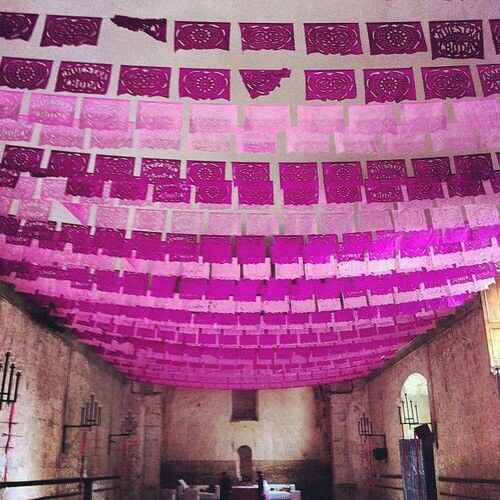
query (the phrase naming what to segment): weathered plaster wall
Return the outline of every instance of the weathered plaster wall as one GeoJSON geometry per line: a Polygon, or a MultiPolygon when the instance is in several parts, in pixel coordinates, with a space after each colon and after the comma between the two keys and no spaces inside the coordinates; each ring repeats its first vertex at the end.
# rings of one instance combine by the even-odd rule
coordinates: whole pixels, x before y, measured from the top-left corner
{"type": "MultiPolygon", "coordinates": [[[[12,420],[10,447],[5,458],[4,450],[7,438],[10,407],[3,407],[0,413],[0,476],[8,480],[21,480],[74,477],[83,473],[89,476],[122,475],[124,488],[119,499],[147,498],[141,493],[147,489],[158,489],[159,474],[160,426],[158,422],[161,406],[157,401],[156,408],[152,399],[130,394],[129,384],[122,376],[64,333],[55,333],[32,321],[30,317],[8,302],[0,298],[0,357],[10,350],[16,365],[22,372],[19,394],[12,420]],[[89,431],[73,429],[68,430],[67,453],[62,453],[62,424],[79,424],[81,407],[93,393],[102,406],[102,425],[89,431]],[[135,435],[125,439],[119,437],[108,455],[107,442],[109,432],[120,433],[123,417],[130,411],[138,424],[135,435]],[[159,431],[155,440],[155,427],[159,431]]],[[[62,491],[61,487],[0,490],[1,500],[26,499],[62,491]]]]}
{"type": "Polygon", "coordinates": [[[303,489],[310,490],[312,486],[324,490],[327,496],[330,490],[329,475],[330,461],[328,427],[328,414],[326,405],[321,399],[319,393],[310,388],[258,392],[258,421],[231,422],[231,391],[200,391],[184,389],[171,390],[164,399],[163,480],[168,484],[173,484],[180,476],[191,482],[210,483],[216,481],[222,470],[230,471],[234,478],[236,474],[237,451],[240,446],[247,444],[253,451],[254,470],[262,469],[271,482],[293,482],[303,489]]]}
{"type": "Polygon", "coordinates": [[[429,385],[432,419],[438,422],[439,449],[435,450],[437,475],[443,480],[438,482],[438,490],[443,493],[486,499],[500,499],[500,487],[490,484],[454,482],[445,482],[444,478],[473,479],[500,479],[500,399],[494,378],[491,374],[482,310],[478,301],[464,317],[367,384],[356,389],[352,395],[342,396],[345,401],[339,401],[337,396],[332,397],[332,418],[334,469],[336,482],[353,484],[358,498],[389,499],[404,499],[401,490],[399,444],[401,429],[399,424],[398,407],[401,388],[406,378],[411,374],[417,372],[425,376],[429,385]],[[374,431],[387,434],[389,455],[387,464],[369,459],[359,462],[363,454],[357,434],[357,422],[362,411],[369,413],[374,425],[374,431]],[[334,459],[337,455],[335,446],[336,438],[342,445],[347,459],[340,462],[334,459]],[[339,421],[339,412],[344,420],[344,427],[339,421]]]}

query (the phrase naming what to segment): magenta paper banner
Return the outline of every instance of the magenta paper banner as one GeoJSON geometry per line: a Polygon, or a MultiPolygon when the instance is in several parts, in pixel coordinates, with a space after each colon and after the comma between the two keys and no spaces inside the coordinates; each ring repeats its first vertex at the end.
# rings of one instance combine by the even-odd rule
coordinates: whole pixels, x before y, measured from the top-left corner
{"type": "Polygon", "coordinates": [[[280,86],[282,78],[289,78],[291,74],[291,70],[284,68],[280,70],[238,70],[241,76],[244,84],[251,98],[255,99],[260,96],[268,95],[280,86]]]}
{"type": "Polygon", "coordinates": [[[157,130],[180,130],[182,127],[182,115],[183,105],[179,103],[167,103],[157,102],[139,101],[137,115],[136,128],[140,129],[157,130]]]}
{"type": "Polygon", "coordinates": [[[0,86],[6,86],[11,88],[30,89],[28,90],[39,89],[45,89],[48,83],[49,78],[52,66],[52,61],[39,59],[28,59],[9,57],[3,56],[0,65],[0,86]]]}
{"type": "Polygon", "coordinates": [[[193,104],[191,107],[189,123],[189,131],[192,133],[206,132],[215,133],[223,133],[234,132],[237,127],[237,106],[233,105],[203,105],[193,104]]]}
{"type": "Polygon", "coordinates": [[[432,58],[447,58],[456,59],[477,58],[484,59],[482,20],[467,21],[433,21],[429,22],[429,26],[431,41],[432,58]]]}
{"type": "Polygon", "coordinates": [[[171,68],[167,67],[137,66],[121,65],[119,79],[117,95],[128,94],[137,96],[162,97],[169,98],[169,89],[171,72],[171,68]]]}
{"type": "Polygon", "coordinates": [[[354,70],[305,70],[306,90],[306,100],[337,100],[352,99],[356,98],[357,93],[354,70]]]}
{"type": "Polygon", "coordinates": [[[420,22],[393,22],[389,23],[367,23],[368,36],[370,45],[370,51],[372,55],[376,55],[383,54],[387,55],[396,54],[410,54],[427,51],[427,45],[424,36],[421,24],[420,22]]]}
{"type": "Polygon", "coordinates": [[[496,54],[500,54],[500,19],[497,19],[489,21],[493,40],[495,48],[496,54]]]}
{"type": "Polygon", "coordinates": [[[77,97],[65,96],[57,96],[50,94],[41,94],[35,93],[31,95],[30,106],[28,116],[28,121],[36,122],[48,125],[55,125],[72,126],[74,121],[77,97]]]}
{"type": "Polygon", "coordinates": [[[119,15],[115,15],[111,20],[115,25],[133,31],[141,31],[153,38],[159,41],[166,42],[167,30],[167,19],[147,19],[124,16],[119,15]]]}
{"type": "Polygon", "coordinates": [[[55,87],[55,91],[64,91],[77,93],[106,94],[110,82],[112,66],[111,64],[105,64],[74,62],[61,61],[55,87]]]}
{"type": "Polygon", "coordinates": [[[182,21],[175,21],[174,50],[213,49],[229,50],[230,32],[230,23],[204,22],[182,21]]]}
{"type": "Polygon", "coordinates": [[[102,19],[95,17],[65,16],[54,15],[47,15],[40,45],[43,46],[59,46],[70,45],[77,46],[85,44],[92,45],[97,45],[102,19]]]}
{"type": "Polygon", "coordinates": [[[292,23],[239,23],[241,34],[242,50],[295,50],[294,29],[292,23]]]}
{"type": "Polygon", "coordinates": [[[305,23],[304,28],[307,54],[314,53],[318,53],[326,55],[353,55],[362,54],[362,50],[359,27],[358,23],[305,23]]]}
{"type": "Polygon", "coordinates": [[[19,91],[0,91],[0,119],[8,119],[17,120],[19,117],[22,101],[24,93],[19,91]]]}
{"type": "Polygon", "coordinates": [[[128,128],[129,124],[129,100],[113,99],[92,98],[84,97],[80,117],[80,128],[89,128],[97,130],[124,130],[128,128]]]}
{"type": "Polygon", "coordinates": [[[179,97],[189,97],[196,100],[208,100],[221,99],[230,100],[230,69],[202,69],[180,68],[179,81],[179,97]]]}
{"type": "Polygon", "coordinates": [[[367,104],[371,102],[400,102],[404,100],[416,100],[416,93],[415,82],[412,68],[401,68],[397,69],[363,69],[365,86],[365,99],[367,104]]]}
{"type": "Polygon", "coordinates": [[[429,67],[421,68],[425,94],[426,99],[439,98],[443,99],[450,98],[475,97],[476,95],[470,69],[468,66],[448,66],[444,67],[429,67]]]}
{"type": "Polygon", "coordinates": [[[7,12],[0,12],[0,37],[10,40],[20,39],[27,41],[31,38],[34,28],[38,18],[38,14],[17,13],[7,12]]]}

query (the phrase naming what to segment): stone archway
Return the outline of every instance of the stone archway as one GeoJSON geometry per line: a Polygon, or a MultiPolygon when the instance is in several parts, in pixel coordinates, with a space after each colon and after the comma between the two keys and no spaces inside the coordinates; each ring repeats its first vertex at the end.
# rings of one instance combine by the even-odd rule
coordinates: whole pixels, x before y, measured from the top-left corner
{"type": "Polygon", "coordinates": [[[252,450],[248,445],[244,445],[239,447],[237,451],[239,459],[239,474],[243,482],[249,482],[253,480],[253,465],[252,450]]]}
{"type": "MultiPolygon", "coordinates": [[[[419,373],[413,373],[407,377],[401,389],[400,397],[401,401],[406,400],[411,401],[413,405],[417,407],[418,415],[418,419],[420,423],[431,423],[431,412],[427,379],[419,373]]],[[[409,439],[414,437],[413,427],[404,425],[403,428],[404,438],[409,439]]]]}

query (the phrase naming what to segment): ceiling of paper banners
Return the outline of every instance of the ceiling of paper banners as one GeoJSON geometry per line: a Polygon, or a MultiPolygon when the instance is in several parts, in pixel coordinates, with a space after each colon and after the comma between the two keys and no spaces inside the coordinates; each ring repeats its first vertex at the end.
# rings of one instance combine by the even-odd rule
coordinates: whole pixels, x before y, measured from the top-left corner
{"type": "Polygon", "coordinates": [[[365,377],[495,281],[500,254],[500,59],[500,16],[490,1],[400,2],[389,9],[370,0],[288,1],[285,13],[277,0],[259,0],[247,3],[215,0],[163,6],[156,2],[93,2],[92,8],[54,1],[46,8],[33,1],[19,0],[2,5],[0,32],[3,48],[0,69],[0,280],[50,312],[55,319],[130,379],[157,384],[215,388],[262,388],[303,386],[365,377]]]}

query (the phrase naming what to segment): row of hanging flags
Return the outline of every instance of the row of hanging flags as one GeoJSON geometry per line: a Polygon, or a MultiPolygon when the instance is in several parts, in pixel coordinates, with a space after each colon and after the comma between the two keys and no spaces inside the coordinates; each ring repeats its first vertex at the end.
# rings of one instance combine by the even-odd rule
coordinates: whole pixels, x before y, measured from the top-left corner
{"type": "MultiPolygon", "coordinates": [[[[417,100],[416,82],[413,67],[363,69],[365,103],[376,102],[380,103],[410,101],[417,100]]],[[[178,97],[196,100],[231,100],[231,68],[187,68],[181,67],[178,71],[178,97]]],[[[82,93],[103,95],[107,93],[111,80],[113,65],[108,64],[72,61],[60,61],[55,87],[56,92],[82,93]]],[[[339,101],[357,98],[358,93],[355,69],[304,69],[305,101],[339,101]]],[[[472,71],[469,65],[421,67],[421,76],[426,99],[476,97],[476,92],[472,71]]],[[[168,98],[170,94],[170,84],[172,77],[172,67],[121,65],[118,80],[117,94],[168,98]]],[[[47,89],[54,61],[3,56],[0,65],[0,86],[30,90],[47,89]]],[[[288,68],[275,69],[240,69],[239,74],[249,95],[253,99],[271,94],[281,86],[283,79],[291,78],[293,72],[288,68]]],[[[477,70],[484,97],[500,93],[500,64],[477,64],[477,70]]]]}
{"type": "MultiPolygon", "coordinates": [[[[432,58],[449,58],[453,59],[484,58],[483,20],[470,20],[429,21],[429,35],[432,58]]],[[[410,54],[429,51],[422,25],[419,21],[403,22],[385,22],[367,23],[367,33],[371,55],[410,54]]],[[[303,23],[306,54],[317,53],[327,55],[358,55],[363,54],[359,23],[303,23]]],[[[97,46],[103,18],[60,15],[46,15],[40,46],[77,46],[85,44],[97,46]]],[[[174,50],[203,50],[216,49],[230,51],[230,22],[174,21],[174,50]]],[[[279,50],[295,51],[294,23],[278,23],[246,22],[239,23],[242,51],[279,50]]],[[[35,14],[0,12],[0,36],[10,40],[18,39],[28,41],[32,35],[39,16],[35,14]]],[[[144,19],[117,15],[110,19],[115,25],[133,31],[140,31],[160,42],[167,42],[167,19],[144,19]]],[[[500,19],[492,19],[489,23],[496,53],[500,53],[500,19]]]]}
{"type": "Polygon", "coordinates": [[[358,105],[298,105],[294,107],[286,105],[187,104],[90,97],[63,96],[51,94],[8,90],[0,92],[0,140],[29,142],[36,140],[41,145],[88,149],[154,149],[264,155],[276,155],[279,150],[280,137],[286,140],[286,152],[310,154],[333,153],[341,154],[384,153],[416,154],[428,151],[472,151],[497,148],[499,143],[500,103],[495,97],[444,101],[358,105]]]}
{"type": "MultiPolygon", "coordinates": [[[[367,105],[246,106],[168,102],[157,98],[168,97],[171,68],[120,66],[118,93],[152,98],[138,101],[71,94],[107,94],[113,66],[94,63],[60,62],[56,88],[70,95],[36,92],[47,88],[53,61],[3,57],[0,67],[0,83],[11,88],[0,93],[0,140],[5,141],[0,166],[0,279],[49,312],[127,377],[150,383],[223,388],[261,388],[302,386],[363,377],[386,362],[393,354],[493,283],[500,258],[499,161],[499,65],[487,64],[476,66],[485,98],[475,98],[474,75],[465,65],[422,69],[426,99],[441,98],[417,103],[412,68],[364,71],[367,105]],[[225,153],[227,160],[193,160],[168,157],[162,150],[186,150],[225,153]],[[285,137],[287,153],[313,154],[315,161],[280,161],[278,144],[285,137]],[[244,161],[232,161],[235,151],[246,154],[244,161]],[[120,156],[107,149],[126,149],[120,156]],[[428,156],[431,148],[445,154],[428,156]],[[349,158],[332,158],[333,151],[349,158]]],[[[432,57],[484,58],[482,21],[430,22],[432,57]]],[[[409,54],[428,50],[421,23],[368,23],[371,54],[409,54]]],[[[304,25],[307,53],[362,54],[359,24],[321,23],[304,25]]],[[[97,44],[102,19],[47,15],[41,46],[97,44]]],[[[175,22],[175,49],[229,49],[229,23],[175,22]]],[[[295,50],[293,24],[240,23],[243,50],[295,50]]],[[[355,96],[355,72],[348,70],[305,71],[309,99],[338,100],[355,96]]],[[[194,99],[229,98],[229,70],[179,69],[181,87],[194,99]]],[[[29,40],[38,18],[36,14],[0,13],[0,37],[29,40]]],[[[252,97],[269,94],[290,72],[285,68],[241,75],[252,97]]],[[[167,20],[113,17],[114,24],[166,41],[167,20]]],[[[489,20],[498,54],[500,20],[489,20]]]]}

